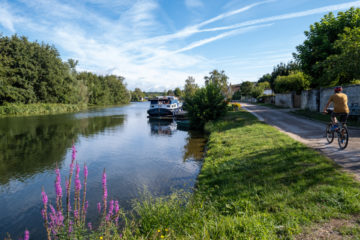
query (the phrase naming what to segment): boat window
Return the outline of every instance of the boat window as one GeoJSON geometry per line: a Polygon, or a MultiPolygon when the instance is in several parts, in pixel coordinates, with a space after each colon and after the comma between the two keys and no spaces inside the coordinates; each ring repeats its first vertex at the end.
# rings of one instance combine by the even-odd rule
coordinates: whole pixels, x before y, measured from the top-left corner
{"type": "Polygon", "coordinates": [[[158,101],[156,100],[151,100],[151,104],[158,104],[158,101]]]}
{"type": "Polygon", "coordinates": [[[167,107],[170,107],[170,105],[167,105],[167,107]]]}

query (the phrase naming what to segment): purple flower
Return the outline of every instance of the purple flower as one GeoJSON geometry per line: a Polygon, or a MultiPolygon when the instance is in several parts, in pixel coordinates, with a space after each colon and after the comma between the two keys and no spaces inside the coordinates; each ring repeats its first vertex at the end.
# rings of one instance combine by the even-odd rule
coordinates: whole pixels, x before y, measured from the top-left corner
{"type": "Polygon", "coordinates": [[[57,167],[56,172],[56,179],[55,184],[56,196],[59,198],[63,197],[62,196],[61,178],[59,169],[57,167]]]}
{"type": "Polygon", "coordinates": [[[108,195],[107,192],[106,177],[106,173],[104,168],[104,170],[102,180],[103,194],[103,198],[105,204],[108,195]]]}
{"type": "Polygon", "coordinates": [[[119,236],[121,239],[123,235],[120,233],[119,236]]]}
{"type": "Polygon", "coordinates": [[[88,169],[86,165],[84,163],[84,177],[87,178],[88,174],[88,169]]]}
{"type": "Polygon", "coordinates": [[[115,201],[115,214],[118,214],[119,210],[119,205],[118,201],[115,201]]]}
{"type": "Polygon", "coordinates": [[[73,230],[72,226],[73,224],[73,223],[70,219],[69,223],[69,227],[68,231],[70,234],[73,230]]]}
{"type": "Polygon", "coordinates": [[[90,222],[89,221],[88,226],[89,230],[92,231],[92,223],[90,222]]]}
{"type": "Polygon", "coordinates": [[[101,203],[99,201],[97,204],[97,208],[99,213],[101,212],[101,203]]]}
{"type": "Polygon", "coordinates": [[[85,201],[84,212],[85,214],[87,212],[88,206],[88,201],[85,201]]]}
{"type": "Polygon", "coordinates": [[[75,160],[76,158],[76,152],[77,152],[74,144],[72,147],[72,160],[75,160]]]}
{"type": "Polygon", "coordinates": [[[42,190],[42,199],[44,206],[46,206],[48,202],[48,198],[44,190],[42,190]]]}
{"type": "Polygon", "coordinates": [[[109,210],[108,211],[110,212],[108,212],[111,217],[113,215],[114,205],[114,200],[111,200],[109,204],[109,210]]]}
{"type": "Polygon", "coordinates": [[[27,230],[25,230],[24,236],[24,240],[29,240],[30,232],[27,230]]]}
{"type": "Polygon", "coordinates": [[[79,192],[81,188],[81,184],[79,176],[80,170],[79,164],[76,164],[76,168],[75,183],[75,189],[78,193],[79,192]]]}
{"type": "Polygon", "coordinates": [[[74,218],[77,219],[79,218],[79,212],[76,210],[74,210],[74,218]]]}

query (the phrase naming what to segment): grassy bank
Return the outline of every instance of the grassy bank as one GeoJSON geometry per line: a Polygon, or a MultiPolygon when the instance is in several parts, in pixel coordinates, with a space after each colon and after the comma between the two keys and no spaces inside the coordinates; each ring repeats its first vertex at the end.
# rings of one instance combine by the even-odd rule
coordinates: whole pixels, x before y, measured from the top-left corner
{"type": "Polygon", "coordinates": [[[0,107],[0,116],[4,116],[25,115],[32,115],[53,114],[58,113],[75,112],[83,110],[87,108],[87,104],[78,104],[80,105],[72,104],[60,104],[39,103],[35,104],[8,104],[1,106],[0,107]]]}
{"type": "MultiPolygon", "coordinates": [[[[211,124],[207,124],[206,129],[211,132],[208,145],[208,149],[198,181],[197,188],[194,194],[175,194],[166,198],[155,199],[147,198],[137,203],[135,207],[136,215],[139,220],[132,224],[128,225],[123,233],[123,238],[148,239],[158,239],[162,238],[175,239],[293,239],[307,227],[336,218],[343,219],[352,218],[360,212],[360,184],[350,176],[340,170],[333,162],[270,126],[258,121],[249,112],[229,112],[224,119],[211,124]]],[[[339,231],[343,234],[354,235],[359,234],[360,230],[356,227],[348,231],[339,231]]]]}
{"type": "MultiPolygon", "coordinates": [[[[330,115],[326,115],[319,112],[314,112],[307,110],[295,110],[290,112],[291,113],[296,115],[301,116],[314,120],[325,122],[329,122],[330,120],[330,115]]],[[[347,123],[348,126],[353,126],[360,127],[360,122],[354,119],[350,116],[347,123]]]]}

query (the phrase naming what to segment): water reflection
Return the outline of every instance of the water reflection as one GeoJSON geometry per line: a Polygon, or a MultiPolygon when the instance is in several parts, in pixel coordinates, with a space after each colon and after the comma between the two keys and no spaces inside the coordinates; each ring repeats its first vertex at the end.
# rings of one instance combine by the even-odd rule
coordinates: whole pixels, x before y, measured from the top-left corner
{"type": "Polygon", "coordinates": [[[171,135],[176,131],[177,127],[176,122],[173,121],[175,120],[155,119],[150,118],[148,121],[151,127],[151,134],[154,135],[171,135]]]}
{"type": "Polygon", "coordinates": [[[195,131],[189,131],[189,135],[186,140],[187,142],[185,146],[184,147],[184,151],[183,160],[186,161],[193,160],[198,161],[203,159],[205,152],[205,148],[207,139],[204,135],[204,133],[195,131]]]}
{"type": "Polygon", "coordinates": [[[58,115],[56,116],[49,116],[18,118],[5,118],[0,121],[0,181],[0,185],[8,184],[11,179],[21,180],[48,169],[53,169],[56,163],[60,165],[67,150],[78,137],[80,135],[87,137],[102,132],[106,129],[124,124],[124,115],[115,116],[95,117],[78,119],[71,115],[58,115]]]}

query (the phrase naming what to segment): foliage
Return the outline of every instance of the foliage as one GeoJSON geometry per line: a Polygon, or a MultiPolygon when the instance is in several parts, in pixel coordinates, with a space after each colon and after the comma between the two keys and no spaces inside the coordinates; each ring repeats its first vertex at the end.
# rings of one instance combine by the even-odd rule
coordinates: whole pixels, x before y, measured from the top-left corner
{"type": "Polygon", "coordinates": [[[77,79],[84,82],[88,89],[88,99],[89,97],[88,103],[92,105],[107,105],[128,103],[130,100],[130,94],[123,82],[124,78],[120,76],[110,75],[104,76],[100,76],[93,73],[87,72],[81,72],[77,74],[77,79]]]}
{"type": "Polygon", "coordinates": [[[274,88],[275,88],[275,92],[280,93],[285,93],[295,91],[299,93],[303,90],[308,89],[310,85],[309,77],[307,76],[302,72],[298,71],[299,72],[294,72],[287,76],[278,76],[275,81],[274,88]]]}
{"type": "Polygon", "coordinates": [[[228,105],[230,106],[230,110],[233,111],[239,111],[241,108],[241,104],[236,102],[232,102],[228,105]]]}
{"type": "Polygon", "coordinates": [[[15,35],[11,37],[2,37],[0,34],[0,105],[7,103],[51,103],[74,104],[112,104],[128,102],[130,97],[125,85],[123,82],[124,78],[112,75],[108,76],[98,76],[94,74],[86,73],[76,73],[76,67],[79,61],[71,59],[63,63],[56,48],[47,44],[34,42],[29,42],[26,37],[19,37],[15,35]]]}
{"type": "MultiPolygon", "coordinates": [[[[241,110],[240,112],[230,112],[221,120],[207,124],[206,129],[211,132],[209,140],[207,154],[200,173],[196,190],[193,196],[184,193],[174,194],[165,198],[148,198],[144,201],[139,201],[135,206],[135,214],[139,220],[134,223],[133,228],[123,232],[134,232],[133,239],[157,239],[159,235],[158,230],[168,229],[169,239],[295,239],[305,226],[311,226],[322,221],[327,221],[332,218],[349,218],[360,212],[360,185],[350,176],[339,169],[330,160],[313,150],[294,140],[272,127],[258,121],[255,117],[241,110]]],[[[124,234],[125,240],[130,235],[124,234]]]]}
{"type": "Polygon", "coordinates": [[[173,89],[172,91],[171,89],[167,91],[166,95],[169,96],[174,96],[174,94],[173,89]]]}
{"type": "Polygon", "coordinates": [[[251,96],[251,93],[254,86],[254,83],[249,81],[244,81],[246,82],[242,82],[240,86],[240,92],[242,96],[251,96]]]}
{"type": "Polygon", "coordinates": [[[260,79],[259,77],[258,83],[265,82],[269,82],[270,84],[271,78],[271,74],[267,73],[268,74],[264,74],[260,79]]]}
{"type": "Polygon", "coordinates": [[[288,76],[291,72],[299,70],[299,65],[295,62],[291,61],[286,64],[285,63],[281,63],[275,66],[271,74],[271,79],[270,77],[269,82],[272,90],[273,88],[274,90],[275,79],[279,76],[288,76]]]}
{"type": "Polygon", "coordinates": [[[52,104],[48,103],[26,104],[17,104],[14,103],[10,104],[6,104],[2,106],[0,106],[0,116],[4,115],[32,115],[49,114],[60,113],[73,112],[77,112],[79,111],[87,108],[86,104],[52,104]]]}
{"type": "Polygon", "coordinates": [[[175,87],[174,94],[176,97],[180,97],[182,94],[182,92],[178,86],[176,89],[175,87]]]}
{"type": "Polygon", "coordinates": [[[344,29],[344,33],[339,35],[339,39],[335,41],[334,45],[334,49],[340,53],[331,55],[325,59],[322,64],[324,71],[323,81],[320,83],[325,86],[329,86],[344,85],[355,82],[354,79],[359,79],[360,77],[360,26],[352,29],[347,27],[344,29]]]}
{"type": "Polygon", "coordinates": [[[239,90],[235,92],[232,97],[232,100],[241,100],[241,91],[239,90]]]}
{"type": "Polygon", "coordinates": [[[210,74],[210,76],[206,76],[204,77],[205,81],[205,85],[212,83],[213,84],[217,85],[220,89],[223,95],[226,96],[227,96],[228,90],[228,81],[227,83],[228,77],[223,70],[219,72],[218,70],[214,70],[208,74],[210,74]]]}
{"type": "Polygon", "coordinates": [[[135,88],[133,92],[131,92],[131,101],[135,102],[139,102],[143,100],[142,99],[146,96],[145,95],[141,90],[140,88],[135,88]]]}
{"type": "Polygon", "coordinates": [[[185,81],[184,92],[185,98],[188,97],[192,97],[199,88],[197,84],[195,83],[195,79],[191,76],[189,76],[185,81]]]}
{"type": "MultiPolygon", "coordinates": [[[[351,8],[344,12],[338,12],[336,17],[331,12],[323,17],[320,22],[317,22],[310,26],[309,31],[305,31],[305,35],[306,39],[303,44],[297,46],[297,53],[294,53],[294,57],[300,64],[302,70],[307,74],[311,76],[313,80],[311,86],[312,87],[325,86],[329,83],[324,76],[329,66],[324,62],[329,56],[336,54],[340,54],[342,49],[337,47],[335,43],[345,31],[346,27],[352,29],[360,26],[360,9],[351,8]]],[[[352,41],[350,35],[348,39],[344,39],[341,41],[352,41]]],[[[352,49],[351,45],[348,49],[352,49]]]]}
{"type": "Polygon", "coordinates": [[[185,104],[191,124],[192,128],[202,128],[206,122],[217,119],[226,113],[226,103],[223,95],[222,94],[220,86],[215,83],[210,82],[204,87],[197,90],[193,96],[186,96],[185,100],[185,104]]]}

